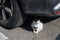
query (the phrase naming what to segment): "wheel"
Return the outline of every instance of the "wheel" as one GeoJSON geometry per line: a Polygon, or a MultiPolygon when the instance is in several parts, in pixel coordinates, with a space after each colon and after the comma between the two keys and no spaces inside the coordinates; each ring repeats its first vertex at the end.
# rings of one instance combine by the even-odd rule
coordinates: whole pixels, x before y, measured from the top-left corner
{"type": "Polygon", "coordinates": [[[14,0],[1,0],[0,10],[1,12],[0,17],[0,23],[4,28],[8,28],[9,29],[14,28],[23,24],[26,19],[26,16],[23,12],[23,15],[20,11],[20,9],[16,1],[14,0]],[[2,9],[3,10],[1,10],[1,9],[2,9]]]}

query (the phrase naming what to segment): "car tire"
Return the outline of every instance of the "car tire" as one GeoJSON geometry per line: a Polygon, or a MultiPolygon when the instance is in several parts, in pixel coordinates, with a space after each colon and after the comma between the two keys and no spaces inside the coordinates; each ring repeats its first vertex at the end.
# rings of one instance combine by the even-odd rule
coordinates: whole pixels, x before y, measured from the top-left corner
{"type": "Polygon", "coordinates": [[[13,8],[13,12],[11,13],[13,13],[11,17],[7,20],[1,21],[0,24],[1,22],[1,26],[3,26],[4,28],[13,29],[11,28],[16,28],[17,26],[21,26],[23,24],[27,17],[27,15],[23,13],[21,13],[21,11],[16,1],[15,0],[11,0],[13,8]]]}

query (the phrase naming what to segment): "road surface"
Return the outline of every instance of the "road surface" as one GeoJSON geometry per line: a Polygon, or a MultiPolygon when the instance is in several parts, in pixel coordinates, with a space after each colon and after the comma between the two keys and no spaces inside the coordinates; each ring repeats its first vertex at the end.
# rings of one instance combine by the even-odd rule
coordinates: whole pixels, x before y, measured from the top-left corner
{"type": "Polygon", "coordinates": [[[47,23],[44,24],[44,29],[38,35],[33,34],[32,31],[30,30],[32,28],[28,27],[28,24],[27,27],[25,26],[22,28],[22,27],[15,28],[16,29],[8,30],[1,27],[0,27],[0,32],[1,32],[6,35],[9,38],[9,40],[60,40],[59,36],[60,37],[60,18],[55,19],[54,21],[51,21],[51,22],[47,23]],[[26,27],[25,29],[24,27],[26,27]],[[26,29],[27,28],[27,29],[26,29]]]}

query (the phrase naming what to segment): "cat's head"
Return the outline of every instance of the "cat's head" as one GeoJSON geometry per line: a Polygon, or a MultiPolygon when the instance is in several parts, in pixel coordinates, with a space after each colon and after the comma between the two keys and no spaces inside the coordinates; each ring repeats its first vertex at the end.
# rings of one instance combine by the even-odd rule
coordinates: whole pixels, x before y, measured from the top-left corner
{"type": "Polygon", "coordinates": [[[41,22],[40,20],[33,20],[34,23],[37,24],[41,22]]]}

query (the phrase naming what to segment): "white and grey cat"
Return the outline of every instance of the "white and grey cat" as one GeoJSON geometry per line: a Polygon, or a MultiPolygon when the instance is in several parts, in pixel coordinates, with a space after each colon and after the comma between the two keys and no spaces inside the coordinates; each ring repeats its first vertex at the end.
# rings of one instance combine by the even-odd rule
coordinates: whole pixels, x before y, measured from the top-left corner
{"type": "Polygon", "coordinates": [[[34,21],[34,19],[32,23],[31,22],[31,26],[32,28],[34,33],[37,34],[42,30],[43,30],[43,23],[39,20],[34,21]]]}

